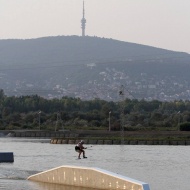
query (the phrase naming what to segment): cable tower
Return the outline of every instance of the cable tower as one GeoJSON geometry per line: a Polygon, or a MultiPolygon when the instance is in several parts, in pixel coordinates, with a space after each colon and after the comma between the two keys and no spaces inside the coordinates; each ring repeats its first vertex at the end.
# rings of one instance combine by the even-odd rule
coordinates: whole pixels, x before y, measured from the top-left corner
{"type": "Polygon", "coordinates": [[[63,121],[62,121],[60,112],[57,112],[56,116],[57,114],[57,116],[55,128],[55,133],[57,131],[59,127],[58,128],[58,124],[61,124],[62,126],[62,130],[64,130],[63,125],[63,121]]]}
{"type": "Polygon", "coordinates": [[[121,138],[121,144],[124,144],[124,132],[125,118],[124,110],[125,106],[124,101],[125,96],[124,91],[124,87],[125,86],[121,85],[119,93],[120,101],[120,111],[121,109],[120,116],[120,124],[121,138]]]}
{"type": "Polygon", "coordinates": [[[84,1],[83,2],[83,18],[81,20],[82,36],[84,37],[85,36],[85,32],[86,24],[85,14],[84,1]]]}

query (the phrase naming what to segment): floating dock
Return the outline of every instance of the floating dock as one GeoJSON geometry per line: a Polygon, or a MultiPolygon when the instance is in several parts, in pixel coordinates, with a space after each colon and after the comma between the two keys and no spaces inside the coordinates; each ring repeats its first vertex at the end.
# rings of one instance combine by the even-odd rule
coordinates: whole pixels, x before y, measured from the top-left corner
{"type": "Polygon", "coordinates": [[[142,182],[114,173],[98,168],[79,167],[75,166],[62,166],[56,168],[39,173],[28,177],[28,180],[39,182],[49,183],[67,185],[81,187],[92,188],[96,189],[123,190],[150,190],[148,184],[143,182],[142,182]]]}
{"type": "Polygon", "coordinates": [[[0,162],[14,162],[14,156],[13,152],[0,152],[0,162]]]}

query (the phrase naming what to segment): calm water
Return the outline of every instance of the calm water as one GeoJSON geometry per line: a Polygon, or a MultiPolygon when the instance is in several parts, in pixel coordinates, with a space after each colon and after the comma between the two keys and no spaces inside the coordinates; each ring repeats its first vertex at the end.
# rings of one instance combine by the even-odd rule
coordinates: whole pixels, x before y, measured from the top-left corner
{"type": "Polygon", "coordinates": [[[97,167],[103,169],[145,182],[149,184],[151,190],[190,190],[190,146],[160,146],[120,145],[85,145],[89,148],[86,151],[88,159],[77,160],[77,154],[74,150],[74,145],[54,145],[42,139],[28,139],[6,138],[0,138],[0,152],[14,152],[15,163],[0,163],[0,189],[5,190],[81,190],[85,188],[80,188],[46,184],[33,182],[26,180],[28,176],[46,170],[63,165],[71,165],[93,167],[97,167]]]}

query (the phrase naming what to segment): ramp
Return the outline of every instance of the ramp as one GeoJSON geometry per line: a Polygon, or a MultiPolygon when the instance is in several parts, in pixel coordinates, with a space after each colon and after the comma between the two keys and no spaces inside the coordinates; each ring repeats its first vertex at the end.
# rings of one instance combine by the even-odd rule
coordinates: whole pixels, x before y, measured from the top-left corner
{"type": "Polygon", "coordinates": [[[100,189],[119,190],[150,190],[148,184],[143,182],[142,182],[114,173],[98,168],[79,167],[75,166],[62,166],[53,169],[36,174],[29,177],[28,176],[28,180],[30,180],[40,182],[59,184],[90,188],[100,189]]]}

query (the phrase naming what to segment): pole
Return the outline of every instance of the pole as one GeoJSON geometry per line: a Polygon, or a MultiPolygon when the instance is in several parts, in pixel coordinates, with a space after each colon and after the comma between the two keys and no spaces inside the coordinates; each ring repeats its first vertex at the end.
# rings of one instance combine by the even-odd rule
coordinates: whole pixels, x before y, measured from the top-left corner
{"type": "Polygon", "coordinates": [[[41,111],[38,112],[39,116],[39,130],[41,130],[41,121],[40,117],[41,111]]]}
{"type": "Polygon", "coordinates": [[[110,110],[109,115],[109,131],[111,131],[111,123],[110,121],[111,117],[110,119],[111,112],[110,110]]]}
{"type": "Polygon", "coordinates": [[[59,113],[57,113],[57,118],[55,127],[55,131],[56,133],[58,122],[58,117],[59,113]]]}
{"type": "Polygon", "coordinates": [[[178,119],[177,130],[180,131],[180,113],[182,112],[178,111],[177,116],[178,114],[178,119]]]}
{"type": "Polygon", "coordinates": [[[120,106],[121,111],[120,116],[120,120],[121,130],[120,128],[121,132],[121,143],[123,146],[124,142],[124,128],[125,122],[124,107],[125,107],[124,100],[124,87],[122,84],[120,88],[119,94],[121,101],[120,99],[120,104],[121,108],[120,106]]]}

